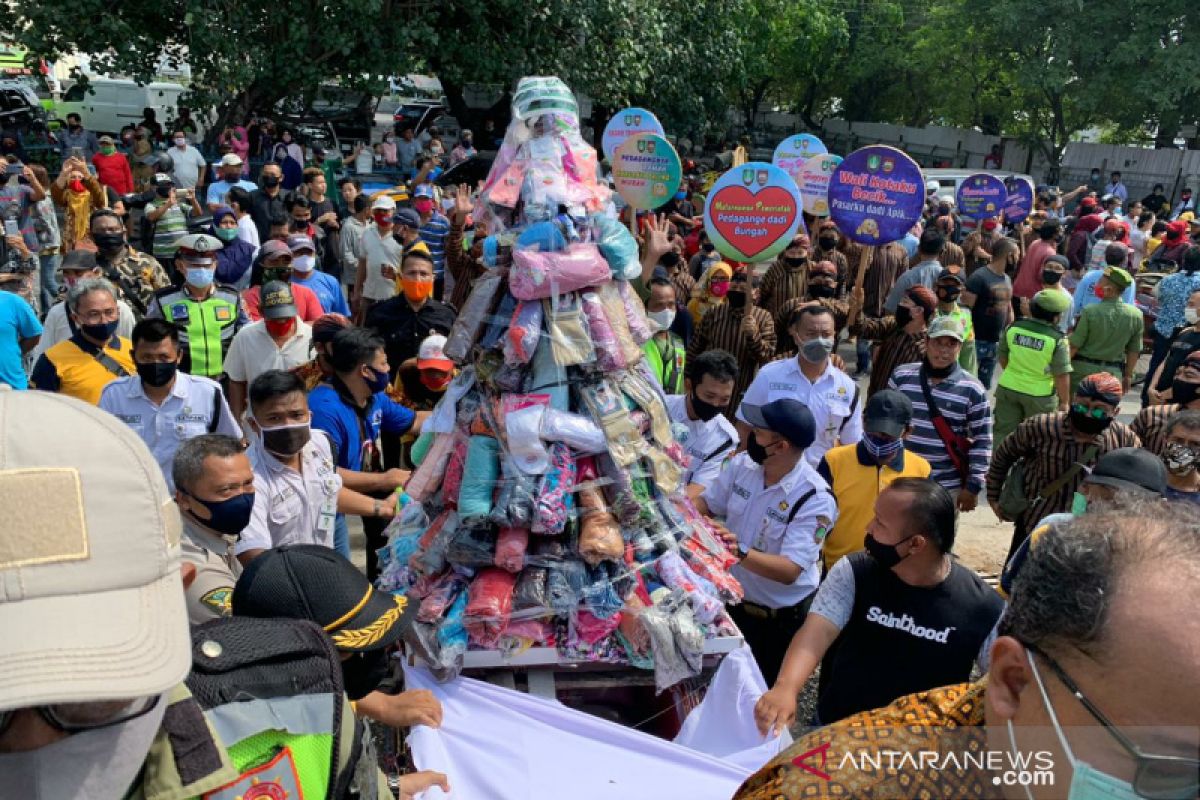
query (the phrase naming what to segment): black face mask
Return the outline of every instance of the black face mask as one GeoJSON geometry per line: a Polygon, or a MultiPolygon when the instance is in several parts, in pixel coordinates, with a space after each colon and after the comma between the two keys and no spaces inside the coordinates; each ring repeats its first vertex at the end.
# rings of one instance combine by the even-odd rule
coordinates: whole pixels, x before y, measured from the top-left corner
{"type": "Polygon", "coordinates": [[[1043,285],[1057,285],[1061,280],[1064,273],[1051,270],[1042,270],[1042,279],[1043,285]]]}
{"type": "Polygon", "coordinates": [[[727,294],[727,300],[731,308],[736,309],[741,309],[745,307],[746,303],[746,293],[743,291],[729,291],[727,294]]]}
{"type": "Polygon", "coordinates": [[[831,250],[835,248],[838,242],[837,236],[823,236],[818,238],[818,243],[823,250],[831,250]]]}
{"type": "Polygon", "coordinates": [[[710,421],[723,412],[723,407],[707,403],[699,398],[694,391],[690,396],[691,405],[694,412],[700,420],[707,422],[710,421]]]}
{"type": "Polygon", "coordinates": [[[659,263],[669,272],[673,271],[679,264],[681,259],[678,253],[672,251],[663,255],[660,259],[659,263]]]}
{"type": "Polygon", "coordinates": [[[894,316],[896,323],[899,328],[905,328],[912,320],[912,312],[907,306],[898,306],[894,316]]]}
{"type": "Polygon", "coordinates": [[[892,569],[903,560],[904,556],[899,555],[898,546],[912,537],[907,537],[895,545],[888,545],[880,543],[868,532],[864,539],[864,548],[871,557],[886,569],[892,569]]]}
{"type": "Polygon", "coordinates": [[[125,239],[123,234],[115,233],[94,233],[93,239],[99,251],[103,253],[115,253],[121,250],[125,244],[125,239]]]}
{"type": "Polygon", "coordinates": [[[288,282],[292,273],[291,267],[282,268],[264,269],[263,274],[263,283],[274,281],[288,282]]]}
{"type": "Polygon", "coordinates": [[[943,368],[937,368],[933,367],[927,357],[923,362],[923,368],[926,374],[932,378],[942,379],[949,376],[956,366],[955,361],[943,368]]]}
{"type": "Polygon", "coordinates": [[[161,198],[166,198],[170,196],[173,187],[165,186],[160,186],[156,188],[156,195],[161,198]]]}
{"type": "Polygon", "coordinates": [[[1086,413],[1079,413],[1072,409],[1069,413],[1069,418],[1074,429],[1084,434],[1091,435],[1096,435],[1101,433],[1109,427],[1113,421],[1113,417],[1107,415],[1100,418],[1096,418],[1086,413]]]}
{"type": "Polygon", "coordinates": [[[1182,406],[1187,406],[1196,399],[1198,391],[1200,391],[1200,384],[1186,382],[1176,378],[1172,383],[1172,400],[1182,406]]]}
{"type": "Polygon", "coordinates": [[[375,691],[388,675],[388,658],[385,648],[373,651],[355,654],[341,664],[345,691],[350,700],[356,701],[375,691]]]}
{"type": "Polygon", "coordinates": [[[300,452],[309,441],[311,437],[311,427],[307,424],[282,426],[271,429],[263,429],[261,434],[263,446],[270,453],[285,457],[290,457],[300,452]]]}
{"type": "Polygon", "coordinates": [[[759,444],[755,436],[751,432],[747,445],[746,451],[751,460],[757,464],[762,465],[768,456],[766,448],[759,444]]]}
{"type": "Polygon", "coordinates": [[[136,364],[138,374],[145,385],[155,388],[165,386],[176,376],[178,366],[176,362],[159,363],[140,363],[136,364]]]}
{"type": "Polygon", "coordinates": [[[936,289],[938,299],[943,302],[951,302],[956,300],[961,294],[961,289],[957,287],[940,287],[936,289]]]}
{"type": "Polygon", "coordinates": [[[707,242],[701,245],[702,251],[706,253],[712,253],[716,247],[711,242],[707,242]]]}
{"type": "Polygon", "coordinates": [[[786,265],[796,267],[803,265],[807,261],[807,257],[785,257],[783,260],[786,265]]]}
{"type": "Polygon", "coordinates": [[[281,180],[278,176],[270,175],[260,176],[260,184],[265,188],[274,188],[280,185],[281,180]]]}
{"type": "Polygon", "coordinates": [[[832,298],[836,295],[836,287],[815,284],[809,286],[809,296],[815,299],[832,298]]]}
{"type": "Polygon", "coordinates": [[[94,341],[102,341],[107,343],[113,336],[118,326],[119,321],[114,321],[98,324],[87,324],[79,326],[82,333],[94,341]]]}

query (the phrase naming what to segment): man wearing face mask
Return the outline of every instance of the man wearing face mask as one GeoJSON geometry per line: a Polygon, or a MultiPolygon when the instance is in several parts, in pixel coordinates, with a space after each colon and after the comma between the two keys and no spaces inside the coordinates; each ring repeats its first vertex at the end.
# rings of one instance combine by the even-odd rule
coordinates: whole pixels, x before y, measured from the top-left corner
{"type": "Polygon", "coordinates": [[[432,333],[449,334],[456,315],[451,307],[433,298],[434,286],[434,263],[423,243],[417,242],[404,253],[400,273],[401,294],[372,306],[366,316],[365,325],[376,330],[385,341],[388,362],[396,368],[407,360],[417,355],[421,342],[432,333]]]}
{"type": "Polygon", "coordinates": [[[650,370],[667,395],[677,395],[683,391],[686,349],[682,339],[671,330],[677,314],[676,287],[666,278],[654,277],[649,284],[650,295],[645,305],[647,318],[656,325],[655,333],[642,347],[650,370]]]}
{"type": "MultiPolygon", "coordinates": [[[[876,319],[857,314],[855,322],[850,328],[851,335],[858,336],[861,341],[874,340],[878,342],[868,388],[868,397],[886,386],[894,370],[901,365],[921,361],[924,357],[926,346],[926,330],[937,306],[936,295],[927,287],[920,285],[909,288],[900,301],[893,316],[876,319]]],[[[855,287],[851,297],[851,309],[861,308],[863,300],[862,288],[855,287]]]]}
{"type": "MultiPolygon", "coordinates": [[[[1073,294],[1062,285],[1064,277],[1069,269],[1069,263],[1065,256],[1055,255],[1047,259],[1043,266],[1042,277],[1042,290],[1060,296],[1068,305],[1068,312],[1073,301],[1073,294]]],[[[1064,334],[1068,333],[1072,319],[1069,313],[1064,312],[1060,315],[1057,327],[1064,334]]],[[[1022,314],[1027,317],[1032,313],[1030,306],[1032,300],[1022,300],[1022,314]]]]}
{"type": "Polygon", "coordinates": [[[1069,376],[1072,370],[1068,343],[1056,323],[1069,309],[1066,298],[1058,292],[1043,289],[1030,302],[1030,315],[1015,322],[1006,329],[1000,348],[1000,361],[1003,371],[995,394],[994,443],[997,447],[1024,420],[1035,415],[1066,410],[1071,397],[1069,376]]]}
{"type": "Polygon", "coordinates": [[[193,197],[201,198],[205,196],[205,182],[208,165],[202,153],[188,142],[186,135],[183,131],[175,131],[172,135],[172,146],[168,151],[173,166],[172,171],[175,184],[178,188],[194,192],[193,197]]]}
{"type": "Polygon", "coordinates": [[[76,327],[76,334],[45,351],[36,362],[30,376],[30,387],[71,396],[93,405],[97,404],[105,386],[118,378],[136,374],[130,341],[114,334],[119,323],[115,288],[103,278],[89,278],[80,281],[69,291],[66,301],[76,327]]]}
{"type": "Polygon", "coordinates": [[[887,386],[908,396],[914,408],[914,432],[906,445],[907,449],[924,457],[932,467],[931,478],[956,495],[957,510],[966,513],[975,509],[978,495],[983,488],[992,446],[992,415],[986,392],[980,383],[957,364],[964,336],[961,325],[951,317],[940,317],[929,325],[926,351],[922,361],[897,367],[887,386]]]}
{"type": "Polygon", "coordinates": [[[814,262],[828,261],[834,264],[836,271],[836,292],[834,296],[840,298],[844,296],[849,278],[849,269],[846,256],[837,249],[840,242],[840,234],[835,223],[829,219],[822,219],[817,226],[818,231],[814,249],[809,258],[814,262]]]}
{"type": "Polygon", "coordinates": [[[1015,296],[1026,298],[1031,297],[1039,290],[1043,265],[1046,259],[1056,254],[1061,228],[1057,220],[1046,220],[1038,230],[1038,240],[1029,246],[1013,280],[1013,291],[1015,296]]]}
{"type": "MultiPolygon", "coordinates": [[[[815,440],[805,453],[807,462],[815,468],[827,450],[840,444],[854,444],[862,438],[860,391],[856,383],[843,371],[833,365],[830,358],[835,342],[834,314],[822,306],[813,304],[797,308],[787,321],[787,331],[797,352],[797,357],[773,362],[762,367],[744,395],[743,405],[761,405],[780,399],[797,400],[808,408],[816,426],[815,440]]],[[[747,444],[750,436],[750,425],[739,409],[736,421],[741,441],[747,444]]]]}
{"type": "Polygon", "coordinates": [[[381,194],[372,201],[371,208],[373,223],[363,232],[354,292],[355,308],[355,319],[360,322],[365,318],[373,305],[396,296],[395,274],[400,265],[404,247],[394,234],[395,220],[397,213],[395,201],[388,194],[381,194]]]}
{"type": "MultiPolygon", "coordinates": [[[[1107,371],[1121,376],[1122,391],[1128,393],[1142,347],[1143,331],[1143,316],[1140,309],[1123,301],[1122,296],[1133,284],[1133,277],[1120,266],[1108,266],[1096,284],[1095,294],[1101,300],[1084,308],[1070,337],[1072,364],[1072,387],[1077,386],[1080,380],[1090,374],[1107,371]]],[[[1081,282],[1076,298],[1085,290],[1081,282]]]]}
{"type": "Polygon", "coordinates": [[[741,395],[752,382],[760,367],[772,358],[776,349],[776,334],[772,318],[767,311],[756,306],[757,280],[744,267],[734,274],[730,281],[725,303],[711,308],[705,313],[688,345],[686,358],[689,362],[701,353],[711,349],[720,349],[732,353],[740,366],[736,390],[726,411],[727,416],[733,416],[741,399],[741,395]]]}
{"type": "MultiPolygon", "coordinates": [[[[243,305],[250,320],[257,321],[262,319],[260,304],[263,284],[275,281],[290,284],[293,278],[292,257],[291,251],[284,240],[272,239],[265,242],[259,253],[258,261],[251,278],[252,286],[242,292],[243,305]]],[[[291,287],[294,299],[301,319],[306,322],[312,323],[324,314],[320,301],[314,292],[306,286],[297,284],[291,287]]]]}
{"type": "Polygon", "coordinates": [[[962,245],[966,265],[965,274],[967,278],[977,270],[986,266],[992,259],[991,253],[993,245],[1003,237],[1000,227],[1000,221],[998,217],[989,217],[980,221],[978,227],[967,236],[962,245]]]}
{"type": "MultiPolygon", "coordinates": [[[[339,475],[347,488],[381,500],[395,501],[395,491],[408,479],[408,472],[398,469],[384,470],[383,436],[399,437],[419,433],[421,419],[409,408],[399,405],[386,394],[389,384],[388,360],[381,340],[368,329],[352,328],[336,334],[329,348],[329,361],[334,373],[330,381],[311,391],[309,401],[314,427],[327,435],[337,451],[336,460],[339,475]]],[[[390,519],[371,514],[363,517],[363,528],[367,541],[367,575],[374,580],[378,573],[377,550],[385,544],[384,528],[390,519]]]]}
{"type": "Polygon", "coordinates": [[[731,571],[746,591],[743,602],[728,609],[754,655],[768,683],[774,683],[790,638],[802,626],[819,579],[820,543],[835,522],[839,511],[826,483],[804,457],[804,451],[813,444],[816,432],[813,416],[798,400],[782,399],[759,406],[743,405],[740,412],[754,429],[744,451],[730,460],[712,485],[705,489],[695,505],[703,515],[725,517],[723,535],[727,545],[741,560],[731,571]]]}
{"type": "MultiPolygon", "coordinates": [[[[74,323],[68,311],[66,303],[60,301],[51,307],[45,317],[42,337],[34,351],[35,359],[52,346],[68,338],[75,333],[74,323]]],[[[94,252],[83,250],[76,250],[64,255],[60,268],[63,290],[67,292],[82,279],[103,277],[94,252]]],[[[129,339],[137,320],[129,306],[121,296],[118,288],[118,302],[119,322],[116,334],[129,339]]]]}
{"type": "Polygon", "coordinates": [[[949,317],[961,325],[965,336],[959,358],[959,365],[974,377],[977,372],[977,364],[975,338],[971,313],[959,305],[958,301],[962,294],[965,284],[962,272],[944,269],[936,280],[934,288],[938,303],[934,318],[949,317]]]}
{"type": "Polygon", "coordinates": [[[433,260],[434,266],[435,284],[434,297],[441,299],[448,298],[453,291],[454,279],[445,275],[445,253],[446,239],[450,231],[450,220],[436,208],[433,185],[426,183],[416,187],[413,194],[412,206],[419,216],[419,237],[425,244],[433,260]]]}
{"type": "Polygon", "coordinates": [[[991,587],[952,555],[957,519],[953,496],[934,481],[904,476],[879,493],[863,544],[866,550],[853,553],[832,567],[815,596],[809,616],[789,647],[778,681],[755,705],[756,724],[763,734],[790,727],[795,720],[796,698],[822,659],[824,663],[817,712],[820,723],[828,724],[889,703],[906,694],[968,680],[976,662],[986,669],[993,630],[1006,604],[991,587]]]}
{"type": "Polygon", "coordinates": [[[1200,503],[1200,410],[1184,410],[1176,413],[1168,420],[1165,430],[1165,446],[1161,457],[1166,469],[1166,487],[1163,495],[1169,500],[1185,501],[1191,503],[1200,503]]]}
{"type": "Polygon", "coordinates": [[[249,193],[254,192],[258,187],[252,182],[243,177],[244,161],[234,153],[228,153],[221,158],[218,168],[221,179],[213,183],[208,187],[206,199],[206,207],[209,212],[215,214],[217,210],[228,205],[228,195],[233,188],[238,187],[249,193]]]}
{"type": "Polygon", "coordinates": [[[288,238],[288,244],[293,256],[291,282],[293,286],[304,286],[312,289],[319,299],[324,313],[338,313],[348,316],[350,312],[339,282],[334,276],[316,269],[317,265],[316,247],[309,235],[295,234],[288,238]]]}
{"type": "MultiPolygon", "coordinates": [[[[452,361],[445,356],[444,351],[447,340],[445,336],[437,333],[430,335],[422,342],[417,356],[400,365],[387,395],[399,404],[415,411],[431,411],[444,396],[457,371],[452,361]]],[[[410,429],[403,440],[409,444],[416,438],[410,429]]],[[[403,463],[409,463],[407,459],[402,459],[403,463]]]]}
{"type": "Polygon", "coordinates": [[[906,449],[905,441],[912,432],[913,403],[903,394],[888,388],[877,393],[866,403],[863,414],[864,436],[858,443],[831,448],[817,466],[818,473],[829,483],[839,508],[839,517],[836,524],[826,536],[822,545],[823,564],[826,572],[845,556],[863,549],[862,532],[867,529],[876,500],[885,488],[899,478],[928,478],[932,467],[923,457],[906,449]]]}
{"type": "MultiPolygon", "coordinates": [[[[809,272],[811,242],[807,234],[801,232],[796,235],[776,260],[772,262],[763,276],[761,285],[759,305],[771,314],[777,330],[785,330],[787,320],[781,318],[782,309],[789,301],[806,295],[809,272]]],[[[780,337],[780,349],[790,349],[790,342],[785,345],[783,340],[789,337],[780,337]]]]}
{"type": "Polygon", "coordinates": [[[146,205],[143,223],[153,223],[153,253],[166,270],[175,264],[175,258],[183,240],[188,234],[188,217],[200,215],[201,211],[195,195],[189,190],[177,189],[170,176],[160,173],[155,176],[155,198],[146,205]]]}
{"type": "Polygon", "coordinates": [[[89,228],[93,240],[97,246],[96,263],[102,274],[116,286],[123,300],[127,302],[136,317],[142,317],[154,301],[154,295],[157,290],[170,286],[170,282],[160,263],[151,256],[137,251],[127,244],[124,224],[116,214],[108,209],[99,209],[90,217],[89,228]]]}
{"type": "MultiPolygon", "coordinates": [[[[834,316],[835,334],[835,341],[841,334],[849,315],[849,302],[839,295],[837,266],[832,261],[822,260],[809,263],[807,292],[805,296],[792,299],[781,308],[778,329],[786,330],[788,321],[793,318],[799,308],[809,305],[818,305],[828,310],[834,316]]],[[[795,354],[795,341],[785,336],[789,341],[785,344],[781,341],[779,349],[781,353],[790,356],[795,354]]]]}
{"type": "Polygon", "coordinates": [[[188,234],[180,239],[174,261],[176,269],[183,279],[181,287],[168,287],[155,293],[153,302],[146,314],[147,318],[163,318],[179,330],[181,344],[184,351],[181,369],[191,374],[218,379],[224,370],[224,357],[238,331],[249,322],[242,305],[240,294],[233,287],[215,284],[216,253],[222,246],[220,240],[206,234],[188,234]]]}
{"type": "Polygon", "coordinates": [[[941,231],[931,226],[922,233],[915,258],[917,263],[900,276],[888,294],[884,304],[884,312],[894,315],[901,299],[910,288],[920,285],[932,290],[938,278],[945,269],[938,259],[946,240],[941,231]]]}
{"type": "Polygon", "coordinates": [[[262,286],[262,320],[248,324],[235,335],[224,360],[224,368],[228,378],[230,404],[236,419],[241,419],[246,407],[247,389],[257,376],[269,370],[292,370],[307,361],[311,346],[312,328],[299,318],[292,288],[286,283],[274,281],[262,286]]]}
{"type": "Polygon", "coordinates": [[[737,450],[739,439],[737,430],[722,413],[729,403],[735,387],[738,365],[732,355],[722,350],[709,350],[689,363],[684,381],[684,394],[666,396],[666,408],[671,421],[683,425],[687,430],[687,438],[681,439],[690,460],[681,480],[693,502],[703,491],[714,483],[726,461],[737,450]]]}
{"type": "Polygon", "coordinates": [[[1083,478],[1084,468],[1092,465],[1100,455],[1120,447],[1140,447],[1142,441],[1129,427],[1114,419],[1123,393],[1120,381],[1107,372],[1098,372],[1085,377],[1075,390],[1069,411],[1038,415],[1026,420],[995,449],[986,476],[987,498],[993,510],[1001,520],[1016,522],[1009,552],[1010,556],[1028,536],[1037,521],[1050,514],[1070,510],[1074,494],[1083,478]],[[1013,520],[1000,506],[1001,491],[1010,472],[1019,460],[1024,462],[1020,493],[1028,504],[1013,520]]]}
{"type": "Polygon", "coordinates": [[[75,113],[69,113],[66,118],[65,130],[60,130],[57,136],[59,153],[64,160],[72,156],[74,150],[78,149],[82,151],[83,158],[90,160],[99,150],[99,142],[95,133],[84,128],[80,114],[75,113]]]}
{"type": "Polygon", "coordinates": [[[181,355],[177,329],[162,320],[152,319],[139,322],[133,332],[133,360],[138,374],[116,380],[105,386],[98,403],[100,408],[112,414],[134,430],[150,450],[161,468],[169,488],[173,491],[172,466],[176,452],[184,441],[208,433],[218,433],[241,440],[242,432],[218,384],[213,380],[178,372],[181,355]]]}
{"type": "Polygon", "coordinates": [[[183,524],[181,544],[183,562],[195,566],[195,577],[185,590],[189,622],[198,625],[213,619],[229,616],[232,593],[242,567],[233,552],[235,543],[250,520],[255,500],[253,472],[239,433],[236,437],[219,434],[204,434],[185,441],[174,454],[169,469],[183,524]]]}
{"type": "Polygon", "coordinates": [[[852,797],[911,797],[914,785],[923,787],[931,796],[1020,800],[1111,798],[1166,798],[1184,800],[1198,796],[1195,721],[1200,714],[1200,659],[1192,645],[1200,633],[1190,593],[1200,561],[1200,515],[1188,504],[1175,503],[1165,515],[1159,500],[1137,501],[1051,527],[1040,539],[1015,585],[992,648],[986,680],[941,687],[899,698],[888,707],[865,712],[802,737],[746,781],[734,800],[852,797]],[[920,755],[928,753],[985,752],[1002,756],[997,770],[967,759],[924,761],[920,755]],[[839,754],[892,752],[899,769],[866,769],[839,754]],[[1051,771],[1047,779],[1029,786],[1038,770],[1051,771]],[[818,750],[829,755],[827,766],[812,755],[818,750]]]}
{"type": "Polygon", "coordinates": [[[1178,411],[1189,409],[1200,409],[1200,350],[1186,356],[1173,377],[1171,385],[1162,393],[1162,402],[1145,407],[1140,411],[1131,425],[1132,429],[1142,441],[1145,448],[1161,456],[1165,446],[1165,427],[1170,418],[1178,411]]]}
{"type": "Polygon", "coordinates": [[[345,487],[332,453],[330,439],[323,430],[314,436],[311,427],[311,416],[302,382],[294,374],[273,369],[258,376],[250,386],[247,435],[250,440],[249,454],[255,475],[256,500],[251,520],[234,549],[243,566],[265,551],[286,544],[316,544],[333,548],[337,512],[389,520],[395,514],[396,496],[383,500],[371,498],[345,487]]]}
{"type": "Polygon", "coordinates": [[[991,251],[992,259],[986,267],[978,270],[968,278],[962,296],[962,305],[971,309],[973,329],[976,337],[976,352],[978,367],[978,378],[985,389],[990,389],[997,359],[998,343],[1004,330],[1014,315],[1012,300],[1012,285],[1009,275],[1014,272],[1020,260],[1019,247],[1013,239],[1003,238],[994,244],[991,251]]]}
{"type": "Polygon", "coordinates": [[[461,308],[469,295],[475,281],[484,271],[482,260],[483,243],[488,234],[488,224],[482,220],[475,220],[474,228],[471,233],[469,247],[466,244],[468,221],[473,209],[470,188],[461,183],[454,191],[450,220],[451,227],[446,240],[446,268],[452,279],[453,289],[447,296],[447,302],[456,309],[461,308]]]}
{"type": "Polygon", "coordinates": [[[282,188],[282,168],[278,163],[272,162],[264,165],[259,176],[259,188],[251,191],[249,212],[258,232],[260,241],[264,242],[270,238],[270,227],[272,218],[281,215],[286,215],[288,202],[292,193],[282,188]]]}
{"type": "MultiPolygon", "coordinates": [[[[398,729],[418,725],[441,726],[442,707],[429,690],[417,690],[392,694],[380,689],[390,684],[391,668],[389,652],[409,632],[415,620],[415,604],[405,598],[376,592],[361,572],[346,559],[326,549],[312,545],[289,545],[270,551],[246,567],[232,593],[232,613],[236,617],[307,619],[324,628],[341,657],[344,689],[360,719],[370,719],[398,729]]],[[[434,784],[448,792],[449,788],[445,774],[427,771],[404,775],[400,779],[401,796],[406,799],[434,784]]],[[[362,736],[369,738],[372,732],[363,725],[362,736]]],[[[363,752],[373,754],[373,747],[363,752]]]]}

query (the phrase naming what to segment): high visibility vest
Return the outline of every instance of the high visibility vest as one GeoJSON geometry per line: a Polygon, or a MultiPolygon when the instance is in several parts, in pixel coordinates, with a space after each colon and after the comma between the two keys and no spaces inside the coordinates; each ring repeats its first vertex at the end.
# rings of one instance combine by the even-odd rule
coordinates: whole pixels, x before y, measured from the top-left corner
{"type": "Polygon", "coordinates": [[[238,328],[240,313],[240,297],[234,288],[218,285],[211,295],[198,303],[183,289],[168,288],[157,292],[155,301],[161,310],[162,317],[179,329],[181,346],[185,351],[184,372],[218,380],[223,370],[223,358],[238,328]]]}
{"type": "Polygon", "coordinates": [[[686,350],[681,339],[676,334],[669,334],[669,344],[665,355],[659,348],[657,340],[653,338],[643,345],[643,351],[653,374],[660,380],[660,384],[666,394],[681,394],[683,390],[684,367],[686,350]]]}
{"type": "Polygon", "coordinates": [[[1059,330],[1039,320],[1025,319],[1013,323],[1005,332],[1008,349],[1008,363],[999,379],[999,385],[1011,390],[1035,397],[1045,397],[1054,394],[1054,378],[1049,369],[1062,336],[1059,330]]]}

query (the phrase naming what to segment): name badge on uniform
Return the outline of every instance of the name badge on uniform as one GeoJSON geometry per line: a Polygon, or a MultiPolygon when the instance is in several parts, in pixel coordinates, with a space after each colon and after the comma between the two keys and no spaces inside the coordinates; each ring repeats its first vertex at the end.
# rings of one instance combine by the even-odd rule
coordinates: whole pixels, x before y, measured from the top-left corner
{"type": "Polygon", "coordinates": [[[334,481],[328,480],[323,483],[326,498],[321,505],[318,516],[317,530],[324,534],[332,536],[336,524],[337,504],[337,494],[334,481]]]}
{"type": "Polygon", "coordinates": [[[214,311],[215,319],[220,322],[230,321],[232,318],[232,312],[230,308],[226,306],[219,306],[214,311]]]}
{"type": "Polygon", "coordinates": [[[185,322],[189,320],[190,315],[188,307],[186,303],[178,303],[172,305],[170,308],[173,321],[181,322],[185,322]]]}

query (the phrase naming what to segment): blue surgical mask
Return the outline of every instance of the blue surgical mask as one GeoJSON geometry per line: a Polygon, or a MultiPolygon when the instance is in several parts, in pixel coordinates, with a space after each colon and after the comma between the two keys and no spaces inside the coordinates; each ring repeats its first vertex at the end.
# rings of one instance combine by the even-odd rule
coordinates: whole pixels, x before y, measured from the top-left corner
{"type": "MultiPolygon", "coordinates": [[[[1026,656],[1050,721],[1060,742],[1064,753],[1072,767],[1072,776],[1067,795],[1067,800],[1140,800],[1140,796],[1134,791],[1132,784],[1116,778],[1076,758],[1063,732],[1047,693],[1032,654],[1026,649],[1026,656]]],[[[1013,754],[1020,756],[1011,719],[1006,722],[1013,754]]],[[[1033,795],[1029,787],[1025,785],[1025,795],[1032,800],[1033,795]]]]}
{"type": "Polygon", "coordinates": [[[1076,517],[1083,515],[1086,511],[1088,503],[1086,495],[1076,491],[1073,495],[1071,507],[1071,514],[1076,517]]]}
{"type": "Polygon", "coordinates": [[[862,439],[863,446],[867,451],[876,461],[881,463],[888,460],[902,449],[904,445],[903,439],[897,438],[886,443],[881,443],[870,435],[864,435],[862,439]]]}
{"type": "Polygon", "coordinates": [[[215,273],[215,269],[211,268],[188,268],[186,271],[186,281],[189,285],[199,289],[207,288],[212,285],[215,273]]]}
{"type": "Polygon", "coordinates": [[[686,200],[686,192],[680,191],[675,194],[674,196],[676,200],[686,200]]]}

